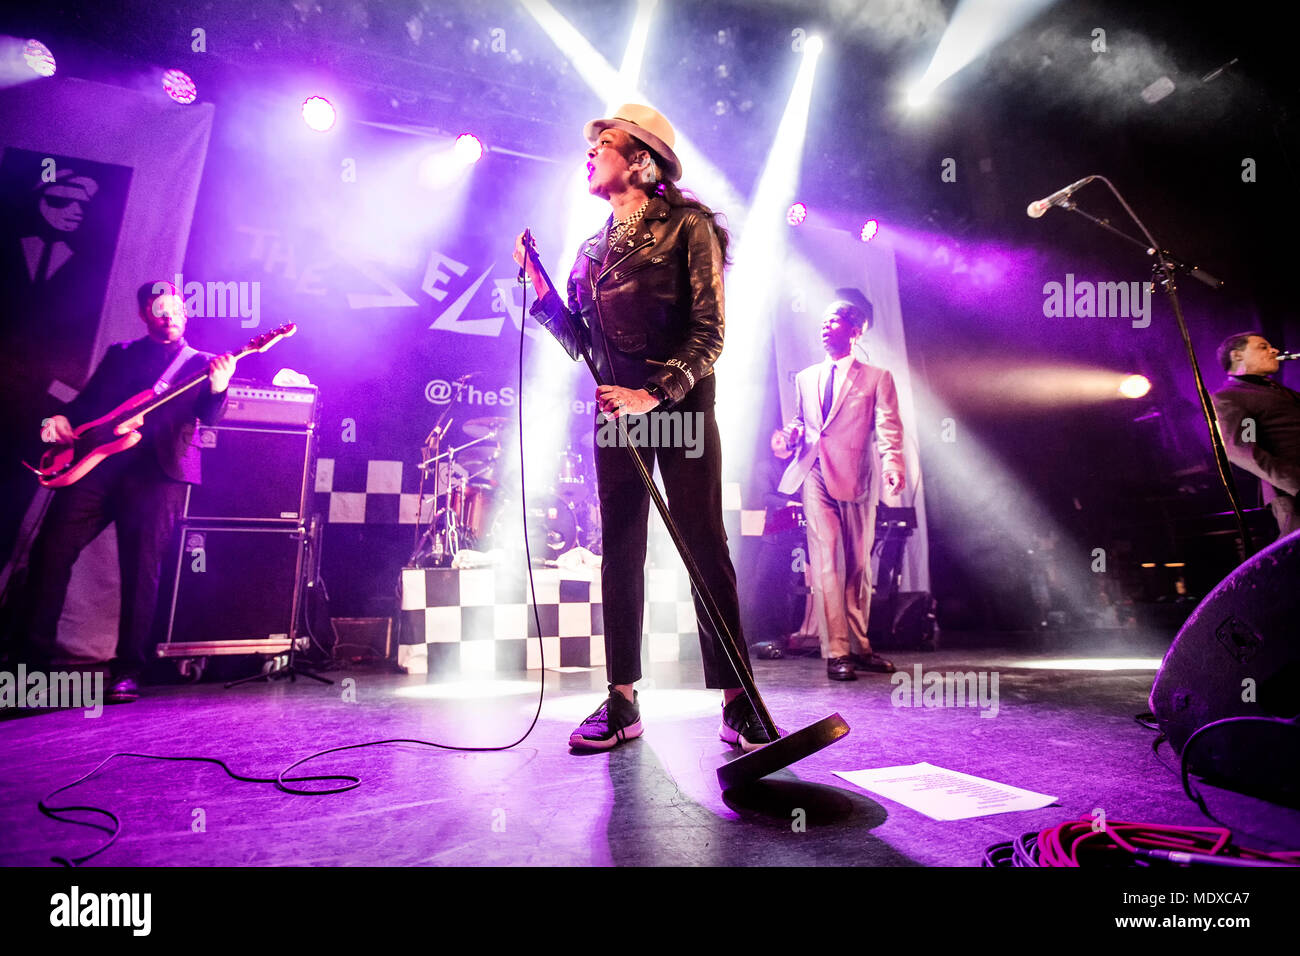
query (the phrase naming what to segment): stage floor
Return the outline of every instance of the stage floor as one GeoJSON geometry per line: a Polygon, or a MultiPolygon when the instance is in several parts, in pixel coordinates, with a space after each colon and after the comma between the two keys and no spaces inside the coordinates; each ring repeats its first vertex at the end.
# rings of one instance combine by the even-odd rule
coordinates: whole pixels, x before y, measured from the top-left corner
{"type": "MultiPolygon", "coordinates": [[[[1162,646],[1106,646],[1097,642],[1025,651],[983,647],[889,654],[901,670],[997,672],[999,692],[997,717],[981,717],[979,708],[893,707],[888,675],[863,675],[853,683],[830,683],[821,660],[757,661],[756,675],[777,723],[792,730],[838,710],[853,728],[848,738],[768,779],[770,783],[742,803],[720,794],[714,772],[733,752],[717,738],[720,696],[701,689],[698,663],[657,664],[640,688],[645,736],[607,753],[575,756],[567,746],[568,733],[604,696],[603,672],[547,673],[543,713],[531,737],[510,752],[470,754],[397,743],[330,755],[299,772],[356,774],[363,783],[350,793],[323,797],[289,796],[269,785],[235,782],[213,765],[117,758],[93,779],[52,802],[103,806],[122,818],[123,835],[90,865],[784,865],[973,866],[991,844],[1103,809],[1108,819],[1213,826],[1181,792],[1173,752],[1132,719],[1143,712],[1162,646]],[[1056,807],[942,823],[852,787],[831,772],[924,762],[1059,797],[1056,807]],[[1125,670],[1088,670],[1067,659],[1107,654],[1133,659],[1125,670]],[[791,824],[800,808],[807,822],[802,833],[791,824]]],[[[318,749],[398,736],[477,747],[508,743],[525,730],[535,707],[538,677],[443,686],[377,669],[330,670],[334,687],[303,680],[225,689],[219,684],[149,688],[142,699],[87,720],[80,711],[34,713],[0,722],[0,866],[47,865],[52,855],[73,856],[93,851],[103,838],[91,829],[56,824],[38,813],[37,798],[85,773],[114,751],[219,757],[242,775],[268,776],[318,749]]],[[[1300,845],[1300,812],[1201,784],[1211,811],[1235,827],[1238,843],[1267,848],[1300,845]]]]}

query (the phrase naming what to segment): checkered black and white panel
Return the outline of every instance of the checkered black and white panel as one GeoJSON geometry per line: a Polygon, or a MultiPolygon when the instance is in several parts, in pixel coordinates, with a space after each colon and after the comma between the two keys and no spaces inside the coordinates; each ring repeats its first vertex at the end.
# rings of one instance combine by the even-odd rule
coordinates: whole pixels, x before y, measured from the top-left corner
{"type": "Polygon", "coordinates": [[[431,487],[425,488],[424,514],[419,514],[420,471],[402,461],[380,460],[357,460],[322,458],[317,461],[315,488],[329,522],[343,524],[412,524],[430,519],[431,487]]]}
{"type": "MultiPolygon", "coordinates": [[[[420,473],[414,466],[398,460],[357,460],[322,458],[317,461],[315,490],[329,522],[348,524],[410,524],[430,520],[431,488],[426,487],[422,514],[418,515],[419,503],[420,473]]],[[[723,487],[724,522],[730,536],[762,536],[764,510],[742,509],[740,483],[726,483],[723,487]]]]}
{"type": "MultiPolygon", "coordinates": [[[[524,569],[484,568],[465,570],[441,569],[402,569],[402,629],[398,663],[409,672],[441,676],[509,673],[541,668],[543,649],[547,667],[604,667],[603,613],[598,572],[535,569],[533,578],[542,637],[540,647],[524,569]]],[[[670,568],[648,570],[643,655],[647,662],[698,659],[699,652],[694,607],[685,573],[670,568]]]]}

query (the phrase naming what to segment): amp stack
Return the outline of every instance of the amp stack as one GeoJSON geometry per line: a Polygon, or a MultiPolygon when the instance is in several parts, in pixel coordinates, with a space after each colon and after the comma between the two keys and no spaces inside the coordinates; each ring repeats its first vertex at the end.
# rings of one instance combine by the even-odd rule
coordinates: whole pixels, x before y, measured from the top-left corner
{"type": "Polygon", "coordinates": [[[234,379],[231,383],[226,413],[218,426],[198,426],[193,442],[201,449],[202,483],[190,486],[181,529],[166,640],[158,646],[158,657],[175,659],[183,674],[201,673],[207,657],[230,655],[263,655],[275,657],[307,647],[308,637],[299,635],[305,591],[315,581],[319,560],[319,521],[311,512],[317,446],[318,390],[313,386],[275,386],[234,379]]]}

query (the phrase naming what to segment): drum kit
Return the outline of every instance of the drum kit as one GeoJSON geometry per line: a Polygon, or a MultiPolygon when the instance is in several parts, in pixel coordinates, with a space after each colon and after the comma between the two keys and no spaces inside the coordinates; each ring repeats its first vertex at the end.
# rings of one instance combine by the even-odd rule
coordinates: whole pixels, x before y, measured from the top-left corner
{"type": "MultiPolygon", "coordinates": [[[[449,567],[460,550],[487,551],[521,544],[519,497],[503,487],[500,435],[511,420],[499,417],[484,417],[467,420],[461,427],[465,441],[448,446],[444,440],[452,424],[445,414],[428,436],[421,450],[420,510],[416,543],[407,567],[449,567]]],[[[528,539],[535,563],[553,564],[560,555],[579,545],[599,554],[600,524],[593,472],[585,466],[584,457],[571,446],[557,455],[555,474],[546,491],[528,502],[528,539]]]]}

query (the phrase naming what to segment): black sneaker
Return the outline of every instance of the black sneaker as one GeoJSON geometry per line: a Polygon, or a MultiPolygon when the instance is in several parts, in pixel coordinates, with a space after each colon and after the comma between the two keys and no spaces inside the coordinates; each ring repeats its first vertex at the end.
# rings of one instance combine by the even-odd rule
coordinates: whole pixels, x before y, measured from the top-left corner
{"type": "Polygon", "coordinates": [[[629,703],[620,692],[611,689],[608,697],[570,736],[569,744],[572,748],[585,749],[609,749],[624,741],[639,737],[643,731],[639,713],[639,706],[635,701],[637,694],[634,690],[634,702],[629,703]]]}
{"type": "Polygon", "coordinates": [[[719,731],[719,737],[725,742],[738,746],[745,752],[753,751],[773,740],[766,733],[748,696],[743,693],[723,707],[722,722],[719,731]]]}

